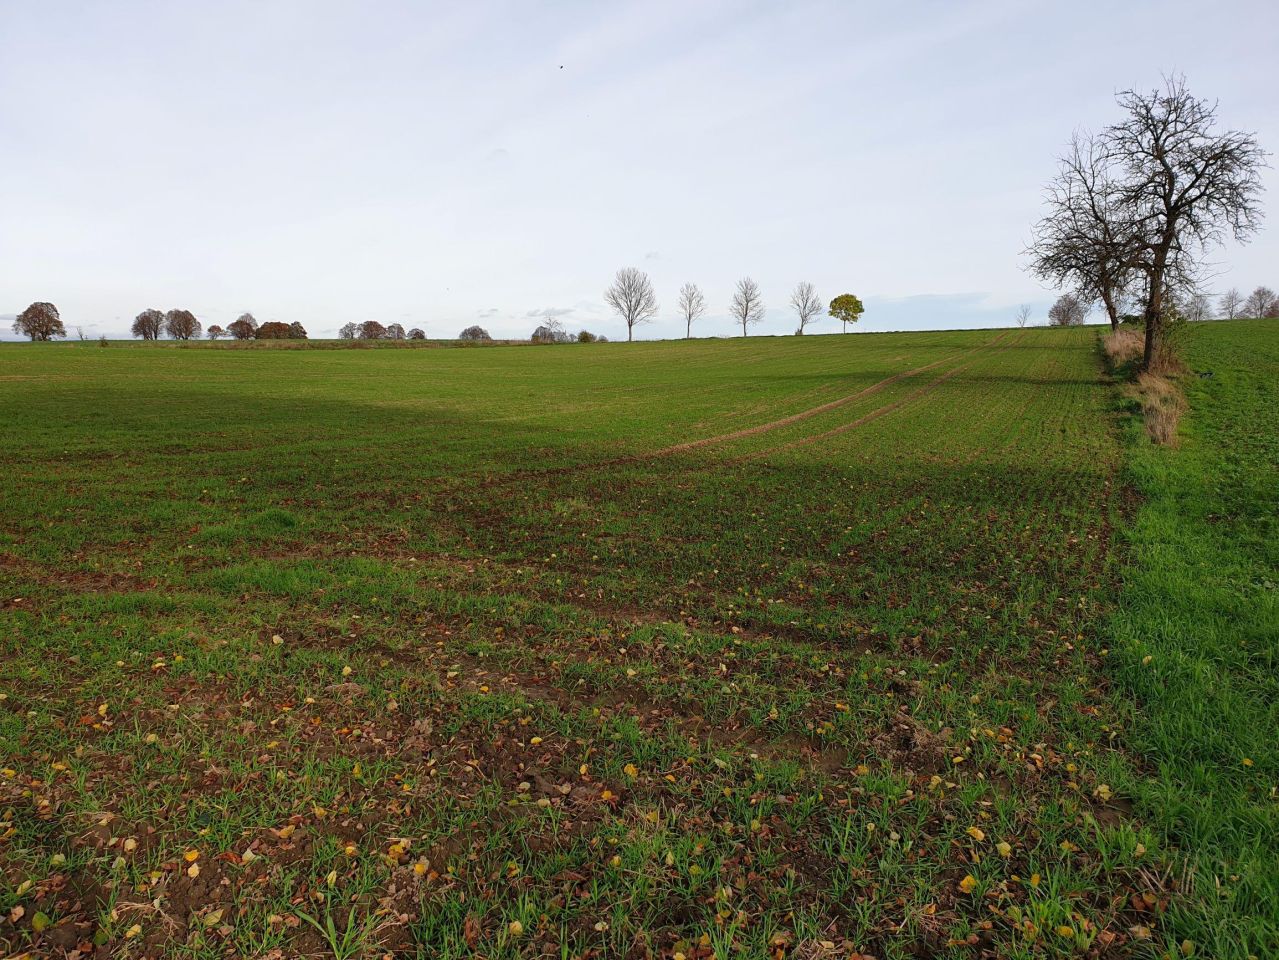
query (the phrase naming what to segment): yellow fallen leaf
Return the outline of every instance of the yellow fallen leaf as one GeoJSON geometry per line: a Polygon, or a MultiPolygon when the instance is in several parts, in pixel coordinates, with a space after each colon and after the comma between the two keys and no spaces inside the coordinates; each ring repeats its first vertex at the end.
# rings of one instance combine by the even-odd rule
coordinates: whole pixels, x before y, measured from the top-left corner
{"type": "Polygon", "coordinates": [[[977,885],[977,880],[973,875],[969,874],[964,876],[958,885],[960,890],[966,894],[971,892],[977,885]]]}
{"type": "Polygon", "coordinates": [[[191,863],[186,872],[188,876],[193,879],[197,878],[201,872],[198,863],[191,863]]]}
{"type": "Polygon", "coordinates": [[[637,777],[639,772],[637,767],[631,763],[627,763],[624,768],[624,772],[626,776],[633,778],[637,777]]]}
{"type": "Polygon", "coordinates": [[[184,853],[184,858],[188,863],[193,862],[199,858],[200,854],[198,849],[190,849],[184,853]]]}
{"type": "Polygon", "coordinates": [[[1010,856],[1012,849],[1011,845],[1004,841],[1002,841],[996,844],[996,849],[1001,856],[1006,857],[1010,856]]]}
{"type": "Polygon", "coordinates": [[[1060,936],[1065,938],[1072,937],[1076,934],[1072,927],[1064,925],[1060,925],[1055,928],[1055,932],[1060,936]]]}
{"type": "Polygon", "coordinates": [[[123,935],[125,939],[132,939],[138,936],[142,931],[141,925],[135,923],[126,930],[123,935]]]}
{"type": "Polygon", "coordinates": [[[522,935],[524,931],[522,923],[518,920],[513,920],[508,926],[508,932],[513,937],[518,937],[522,935]]]}
{"type": "Polygon", "coordinates": [[[984,841],[986,836],[984,832],[979,828],[975,826],[967,828],[966,832],[971,838],[979,842],[984,841]]]}

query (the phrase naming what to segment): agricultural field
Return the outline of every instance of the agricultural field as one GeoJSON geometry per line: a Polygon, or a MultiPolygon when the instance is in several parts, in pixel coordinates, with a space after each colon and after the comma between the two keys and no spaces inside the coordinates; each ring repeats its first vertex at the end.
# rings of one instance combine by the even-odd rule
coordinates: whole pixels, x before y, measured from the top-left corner
{"type": "Polygon", "coordinates": [[[1275,538],[1273,505],[1279,361],[1273,328],[1261,322],[1201,325],[1186,345],[1192,408],[1181,450],[1150,448],[1087,328],[468,349],[280,349],[66,344],[0,347],[0,657],[0,950],[16,956],[565,958],[1263,956],[1276,945],[1275,538]]]}

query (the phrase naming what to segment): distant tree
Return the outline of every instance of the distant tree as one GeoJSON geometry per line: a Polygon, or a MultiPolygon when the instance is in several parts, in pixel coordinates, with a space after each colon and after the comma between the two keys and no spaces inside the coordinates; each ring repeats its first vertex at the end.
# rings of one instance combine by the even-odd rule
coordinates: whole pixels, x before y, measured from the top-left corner
{"type": "Polygon", "coordinates": [[[796,333],[801,336],[807,327],[822,311],[822,304],[818,296],[815,286],[808,281],[798,283],[791,297],[791,304],[796,312],[799,323],[796,333]]]}
{"type": "Polygon", "coordinates": [[[1193,322],[1201,322],[1210,318],[1210,305],[1207,296],[1200,292],[1195,291],[1182,298],[1182,302],[1178,306],[1179,311],[1186,320],[1193,322]]]}
{"type": "Polygon", "coordinates": [[[594,343],[598,339],[596,335],[587,330],[580,330],[576,337],[577,341],[581,343],[594,343]]]}
{"type": "Polygon", "coordinates": [[[211,340],[216,340],[227,334],[223,327],[215,324],[207,328],[206,333],[207,337],[211,340]]]}
{"type": "Polygon", "coordinates": [[[251,313],[246,312],[242,314],[234,321],[229,324],[226,329],[227,333],[238,340],[247,340],[254,339],[259,324],[251,313]]]}
{"type": "Polygon", "coordinates": [[[492,341],[490,334],[482,327],[477,325],[473,325],[463,330],[458,336],[458,340],[469,341],[492,341]]]}
{"type": "Polygon", "coordinates": [[[47,342],[55,338],[66,337],[66,331],[56,306],[48,302],[34,302],[17,316],[12,326],[13,332],[28,336],[33,341],[47,342]]]}
{"type": "Polygon", "coordinates": [[[706,307],[704,295],[697,284],[689,282],[682,285],[679,295],[678,304],[681,316],[686,320],[686,338],[691,338],[691,324],[704,314],[706,307]]]}
{"type": "Polygon", "coordinates": [[[348,322],[339,329],[338,335],[339,339],[346,340],[354,340],[360,335],[361,329],[360,325],[353,322],[348,322]]]}
{"type": "Polygon", "coordinates": [[[366,340],[377,340],[385,338],[387,330],[379,321],[369,320],[361,324],[360,329],[359,338],[366,340]]]}
{"type": "Polygon", "coordinates": [[[847,333],[847,324],[856,323],[864,312],[864,306],[861,300],[855,295],[847,293],[837,297],[830,302],[828,310],[830,316],[839,321],[843,326],[843,332],[847,333]]]}
{"type": "Polygon", "coordinates": [[[1031,309],[1029,305],[1021,305],[1016,315],[1017,326],[1023,328],[1027,325],[1031,316],[1031,309]]]}
{"type": "Polygon", "coordinates": [[[387,327],[384,335],[385,339],[400,341],[406,339],[406,332],[404,327],[398,323],[393,323],[387,327]]]}
{"type": "Polygon", "coordinates": [[[170,338],[178,340],[188,340],[199,337],[201,333],[201,324],[192,312],[188,310],[175,308],[168,311],[165,316],[164,330],[170,338]]]}
{"type": "Polygon", "coordinates": [[[647,274],[633,267],[627,267],[618,271],[612,284],[605,292],[605,300],[627,325],[628,341],[633,340],[633,330],[636,325],[652,321],[657,311],[657,301],[647,274]]]}
{"type": "Polygon", "coordinates": [[[1050,309],[1048,314],[1050,325],[1062,327],[1080,325],[1084,323],[1087,311],[1086,304],[1075,293],[1067,293],[1060,296],[1050,309]]]}
{"type": "Polygon", "coordinates": [[[278,321],[269,321],[260,325],[256,331],[255,335],[256,339],[265,340],[278,340],[291,338],[291,330],[288,324],[278,321]]]}
{"type": "Polygon", "coordinates": [[[757,324],[764,318],[764,307],[759,287],[749,276],[738,281],[735,292],[730,303],[730,313],[741,326],[743,336],[747,336],[749,326],[757,324]]]}
{"type": "Polygon", "coordinates": [[[425,340],[426,338],[425,332],[420,328],[415,327],[408,331],[408,339],[413,340],[425,340]]]}
{"type": "Polygon", "coordinates": [[[132,325],[131,332],[134,337],[139,337],[146,341],[158,340],[163,331],[165,319],[164,313],[154,308],[147,308],[137,315],[132,325]]]}
{"type": "Polygon", "coordinates": [[[1266,286],[1259,286],[1247,297],[1242,306],[1242,315],[1251,318],[1261,318],[1269,316],[1276,301],[1276,293],[1266,286]]]}
{"type": "Polygon", "coordinates": [[[290,338],[303,340],[308,339],[308,333],[300,322],[295,321],[289,324],[290,338]]]}
{"type": "Polygon", "coordinates": [[[556,342],[556,335],[557,331],[549,324],[538,325],[530,336],[530,341],[534,343],[552,343],[556,342]]]}
{"type": "Polygon", "coordinates": [[[1224,319],[1235,319],[1239,317],[1241,308],[1243,303],[1243,298],[1237,288],[1232,288],[1220,297],[1219,311],[1224,319]]]}
{"type": "Polygon", "coordinates": [[[245,312],[240,315],[237,320],[228,325],[228,331],[237,339],[245,340],[254,339],[259,323],[251,312],[245,312]]]}

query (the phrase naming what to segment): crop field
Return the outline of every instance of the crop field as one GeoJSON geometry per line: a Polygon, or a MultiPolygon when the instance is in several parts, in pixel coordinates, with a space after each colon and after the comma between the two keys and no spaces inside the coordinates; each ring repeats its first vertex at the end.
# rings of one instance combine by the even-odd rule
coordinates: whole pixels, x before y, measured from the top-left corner
{"type": "MultiPolygon", "coordinates": [[[[1188,635],[1124,598],[1120,583],[1156,575],[1161,484],[1189,457],[1207,477],[1214,435],[1192,416],[1185,450],[1144,451],[1088,328],[528,347],[297,350],[71,344],[0,347],[0,864],[0,954],[138,957],[832,958],[1142,956],[1247,956],[1274,942],[1263,898],[1275,889],[1273,860],[1254,856],[1241,898],[1205,886],[1274,825],[1275,730],[1274,517],[1228,584],[1269,582],[1235,607],[1252,620],[1252,649],[1220,643],[1234,686],[1212,682],[1187,659],[1177,697],[1243,706],[1226,744],[1203,716],[1182,730],[1159,670],[1188,635]],[[1176,744],[1198,736],[1199,754],[1178,768],[1176,744]],[[1206,803],[1230,819],[1214,836],[1206,803]],[[1212,765],[1238,748],[1226,776],[1212,765]],[[1185,843],[1207,852],[1188,866],[1185,843]]],[[[1192,412],[1229,399],[1240,422],[1275,409],[1274,333],[1260,324],[1215,324],[1195,331],[1190,362],[1218,370],[1192,393],[1192,412]],[[1263,354],[1262,375],[1231,379],[1263,354]]],[[[1274,420],[1234,468],[1256,512],[1274,475],[1274,420]]],[[[1183,624],[1208,609],[1186,600],[1183,624]]]]}

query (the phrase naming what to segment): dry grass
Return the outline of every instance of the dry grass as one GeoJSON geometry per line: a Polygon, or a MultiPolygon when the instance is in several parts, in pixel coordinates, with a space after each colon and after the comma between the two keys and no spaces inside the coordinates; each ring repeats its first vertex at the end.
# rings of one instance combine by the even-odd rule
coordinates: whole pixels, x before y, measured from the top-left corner
{"type": "Polygon", "coordinates": [[[1140,373],[1135,384],[1135,394],[1142,406],[1145,424],[1149,436],[1157,444],[1174,447],[1178,444],[1177,430],[1180,419],[1187,409],[1186,401],[1176,381],[1160,373],[1140,373]]]}
{"type": "Polygon", "coordinates": [[[1144,338],[1141,330],[1133,327],[1125,327],[1121,326],[1103,339],[1103,348],[1110,363],[1115,368],[1141,358],[1144,352],[1144,338]]]}
{"type": "MultiPolygon", "coordinates": [[[[1177,426],[1186,409],[1186,402],[1174,377],[1183,369],[1172,343],[1166,343],[1156,356],[1152,370],[1140,372],[1130,389],[1131,394],[1141,405],[1148,434],[1155,443],[1165,446],[1177,446],[1177,426]]],[[[1112,369],[1117,369],[1143,360],[1145,346],[1143,330],[1135,327],[1120,327],[1109,334],[1102,340],[1103,350],[1112,369]]]]}

